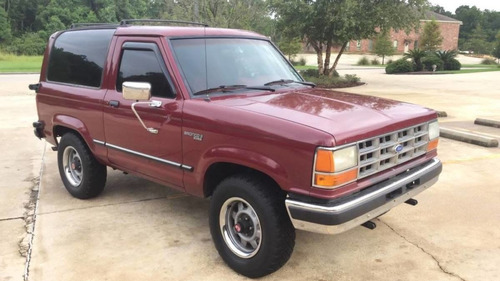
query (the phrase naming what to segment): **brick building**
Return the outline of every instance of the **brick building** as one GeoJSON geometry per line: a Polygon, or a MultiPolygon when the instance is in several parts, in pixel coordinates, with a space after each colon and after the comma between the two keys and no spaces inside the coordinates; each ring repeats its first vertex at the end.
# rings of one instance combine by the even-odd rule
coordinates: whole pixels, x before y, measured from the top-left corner
{"type": "MultiPolygon", "coordinates": [[[[443,41],[440,50],[451,50],[458,49],[458,41],[460,25],[462,25],[462,22],[452,18],[430,11],[425,13],[425,18],[420,21],[421,28],[416,31],[412,31],[408,34],[403,30],[396,31],[391,29],[390,37],[396,50],[396,53],[403,53],[414,49],[419,48],[420,33],[423,29],[423,26],[429,21],[434,20],[439,24],[443,41]]],[[[358,53],[369,53],[373,51],[375,40],[369,39],[353,41],[349,42],[345,52],[358,53]]],[[[332,50],[337,51],[341,48],[337,47],[332,50]]],[[[308,51],[313,51],[312,48],[308,48],[308,51]]]]}

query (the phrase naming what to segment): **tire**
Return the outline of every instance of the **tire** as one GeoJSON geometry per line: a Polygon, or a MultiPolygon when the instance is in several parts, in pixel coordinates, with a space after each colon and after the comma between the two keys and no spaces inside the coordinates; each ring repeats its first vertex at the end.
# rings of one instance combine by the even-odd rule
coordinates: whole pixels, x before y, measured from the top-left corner
{"type": "Polygon", "coordinates": [[[100,194],[103,190],[106,182],[107,172],[106,166],[98,162],[90,150],[82,139],[74,133],[65,133],[62,137],[58,147],[58,162],[59,172],[64,185],[70,194],[75,197],[81,199],[86,199],[95,197],[100,194]]]}
{"type": "Polygon", "coordinates": [[[272,182],[262,177],[249,175],[236,175],[223,180],[214,191],[211,201],[209,221],[211,233],[215,246],[223,260],[235,271],[248,277],[255,278],[267,275],[281,268],[289,259],[293,251],[295,240],[295,230],[287,214],[285,204],[285,194],[272,182]]]}

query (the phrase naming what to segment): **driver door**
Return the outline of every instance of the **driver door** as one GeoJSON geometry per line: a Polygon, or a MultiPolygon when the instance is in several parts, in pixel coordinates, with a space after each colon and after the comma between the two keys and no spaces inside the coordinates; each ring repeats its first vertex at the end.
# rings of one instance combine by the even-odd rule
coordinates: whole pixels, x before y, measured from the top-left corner
{"type": "Polygon", "coordinates": [[[174,86],[165,61],[160,38],[152,38],[148,39],[128,37],[124,38],[118,37],[116,44],[122,48],[113,55],[112,69],[114,84],[107,92],[104,101],[104,116],[105,144],[108,154],[108,160],[116,167],[123,170],[142,174],[154,180],[159,181],[175,188],[182,189],[183,169],[191,168],[182,165],[182,150],[181,141],[182,111],[183,101],[174,86]],[[124,99],[122,93],[122,82],[146,82],[151,84],[151,98],[148,102],[154,102],[155,106],[143,101],[135,105],[135,110],[146,127],[154,129],[149,131],[145,129],[132,110],[131,105],[136,101],[124,99]]]}

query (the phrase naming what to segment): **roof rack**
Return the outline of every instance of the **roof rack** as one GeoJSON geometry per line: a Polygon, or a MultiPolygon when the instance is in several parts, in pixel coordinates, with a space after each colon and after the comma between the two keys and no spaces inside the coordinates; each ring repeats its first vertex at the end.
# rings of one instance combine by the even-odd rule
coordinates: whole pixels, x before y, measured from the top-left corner
{"type": "Polygon", "coordinates": [[[73,23],[70,27],[70,29],[82,28],[89,27],[116,27],[119,25],[115,23],[73,23]]]}
{"type": "Polygon", "coordinates": [[[151,19],[150,19],[125,19],[120,22],[121,26],[130,24],[135,23],[164,23],[168,24],[170,23],[179,24],[183,24],[201,26],[207,27],[210,25],[203,23],[186,21],[172,20],[151,19]]]}

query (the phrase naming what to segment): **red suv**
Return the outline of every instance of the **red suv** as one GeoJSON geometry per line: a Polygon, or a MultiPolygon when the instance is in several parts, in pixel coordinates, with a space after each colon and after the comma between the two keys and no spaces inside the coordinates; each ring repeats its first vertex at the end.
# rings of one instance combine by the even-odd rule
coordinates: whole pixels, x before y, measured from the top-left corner
{"type": "Polygon", "coordinates": [[[216,248],[226,263],[237,272],[250,277],[260,277],[275,271],[288,261],[294,247],[295,229],[333,234],[343,232],[360,225],[372,228],[376,225],[370,221],[403,202],[415,205],[413,197],[436,182],[442,168],[436,152],[439,133],[436,113],[432,110],[401,102],[316,88],[301,77],[269,39],[253,32],[205,27],[137,26],[125,21],[118,25],[82,26],[55,33],[49,39],[38,84],[29,85],[37,92],[38,121],[34,123],[36,137],[47,139],[58,153],[59,172],[64,185],[73,196],[83,199],[97,196],[105,187],[107,167],[124,171],[200,197],[212,197],[209,216],[210,229],[216,248]]]}

